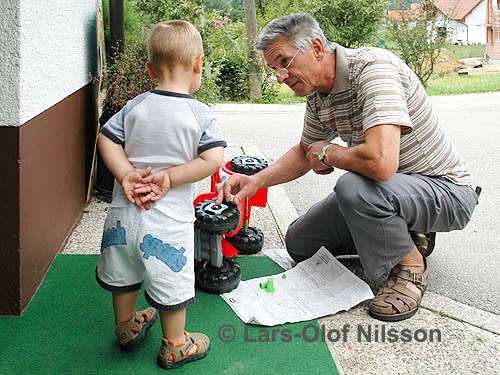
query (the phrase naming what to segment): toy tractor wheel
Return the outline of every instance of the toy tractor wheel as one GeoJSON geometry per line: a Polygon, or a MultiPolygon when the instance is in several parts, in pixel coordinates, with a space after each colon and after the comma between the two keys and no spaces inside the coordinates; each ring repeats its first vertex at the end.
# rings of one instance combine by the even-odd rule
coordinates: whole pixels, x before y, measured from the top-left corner
{"type": "Polygon", "coordinates": [[[247,175],[252,175],[268,167],[268,163],[265,159],[256,157],[248,156],[240,156],[232,159],[230,165],[231,171],[247,175]]]}
{"type": "Polygon", "coordinates": [[[264,236],[263,232],[259,229],[255,227],[249,227],[246,233],[243,228],[235,235],[231,237],[226,237],[227,241],[231,243],[239,252],[241,254],[254,254],[258,252],[262,249],[264,240],[264,236]]]}
{"type": "Polygon", "coordinates": [[[216,294],[220,294],[228,292],[237,287],[241,279],[241,271],[239,263],[233,259],[224,257],[222,267],[215,267],[211,265],[209,261],[206,260],[198,263],[195,268],[195,273],[196,287],[206,292],[216,294]]]}
{"type": "Polygon", "coordinates": [[[221,234],[232,231],[239,224],[239,211],[236,205],[223,201],[220,205],[216,205],[215,199],[205,200],[197,204],[195,209],[196,225],[202,230],[211,233],[216,233],[221,234]]]}

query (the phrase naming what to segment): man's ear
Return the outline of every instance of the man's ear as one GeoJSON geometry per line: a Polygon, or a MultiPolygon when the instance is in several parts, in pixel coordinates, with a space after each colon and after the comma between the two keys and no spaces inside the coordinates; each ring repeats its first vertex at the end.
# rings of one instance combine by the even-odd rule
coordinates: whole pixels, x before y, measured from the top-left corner
{"type": "Polygon", "coordinates": [[[150,62],[147,62],[146,64],[146,68],[148,72],[150,77],[153,79],[158,79],[159,77],[157,73],[153,67],[150,62]]]}
{"type": "Polygon", "coordinates": [[[202,63],[204,58],[204,54],[202,54],[198,56],[195,58],[194,70],[194,73],[199,74],[202,72],[202,63]]]}
{"type": "Polygon", "coordinates": [[[325,52],[325,47],[323,43],[318,37],[312,39],[311,44],[312,42],[312,48],[314,55],[318,61],[320,61],[324,58],[326,51],[325,52]]]}

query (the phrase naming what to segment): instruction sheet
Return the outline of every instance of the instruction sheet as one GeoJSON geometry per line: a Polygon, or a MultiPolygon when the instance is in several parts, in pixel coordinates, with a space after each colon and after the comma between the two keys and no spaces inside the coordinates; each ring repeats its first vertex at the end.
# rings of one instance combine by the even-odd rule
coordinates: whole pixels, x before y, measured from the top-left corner
{"type": "MultiPolygon", "coordinates": [[[[363,301],[373,298],[374,296],[369,286],[340,263],[325,247],[321,247],[315,255],[283,273],[240,282],[236,290],[220,295],[244,323],[271,326],[309,320],[336,313],[344,310],[348,310],[363,301]],[[261,283],[267,283],[269,278],[273,278],[274,292],[270,292],[261,287],[261,283]]],[[[267,253],[271,258],[276,257],[283,261],[287,256],[274,249],[267,253]]],[[[288,261],[289,266],[293,263],[288,261]]]]}

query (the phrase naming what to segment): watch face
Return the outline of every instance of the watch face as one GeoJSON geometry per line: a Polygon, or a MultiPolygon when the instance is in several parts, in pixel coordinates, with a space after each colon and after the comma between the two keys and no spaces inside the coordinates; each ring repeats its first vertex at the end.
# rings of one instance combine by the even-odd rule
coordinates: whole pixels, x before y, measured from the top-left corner
{"type": "Polygon", "coordinates": [[[318,159],[322,162],[324,162],[324,161],[326,154],[327,149],[333,145],[331,144],[329,144],[323,147],[318,155],[318,159]]]}
{"type": "Polygon", "coordinates": [[[319,155],[318,154],[320,160],[323,161],[325,157],[326,153],[326,149],[327,149],[329,145],[328,145],[324,147],[323,147],[320,152],[319,155]]]}

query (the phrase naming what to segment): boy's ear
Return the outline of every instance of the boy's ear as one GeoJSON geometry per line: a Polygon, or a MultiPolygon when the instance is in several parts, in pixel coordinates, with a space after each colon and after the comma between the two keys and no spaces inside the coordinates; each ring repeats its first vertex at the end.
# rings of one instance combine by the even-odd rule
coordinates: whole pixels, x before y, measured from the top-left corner
{"type": "Polygon", "coordinates": [[[150,77],[153,79],[158,79],[158,77],[159,77],[157,73],[153,67],[150,62],[147,62],[146,64],[146,68],[148,72],[150,77]]]}
{"type": "Polygon", "coordinates": [[[198,56],[195,58],[194,70],[194,73],[199,74],[202,72],[202,63],[204,58],[204,54],[202,54],[198,56]]]}

